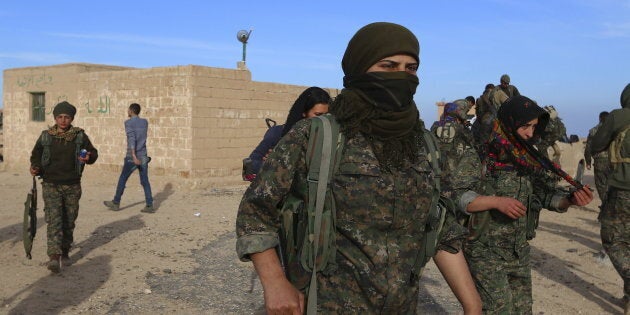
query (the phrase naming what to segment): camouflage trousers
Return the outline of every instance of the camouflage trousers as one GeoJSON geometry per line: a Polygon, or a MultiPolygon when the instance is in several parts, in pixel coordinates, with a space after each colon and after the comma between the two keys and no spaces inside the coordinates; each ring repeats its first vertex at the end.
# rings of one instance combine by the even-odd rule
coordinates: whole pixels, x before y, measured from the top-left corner
{"type": "Polygon", "coordinates": [[[512,249],[490,247],[480,242],[470,242],[464,248],[464,253],[477,289],[481,297],[484,314],[532,314],[532,285],[530,259],[530,245],[523,246],[517,253],[512,249]]]}
{"type": "Polygon", "coordinates": [[[607,199],[603,207],[601,214],[601,233],[602,244],[612,263],[624,282],[624,293],[626,297],[630,298],[630,191],[622,190],[611,188],[607,194],[607,199]]]}
{"type": "Polygon", "coordinates": [[[599,196],[602,203],[606,200],[606,194],[608,189],[607,184],[607,179],[611,171],[611,167],[608,156],[603,157],[605,158],[594,158],[593,163],[593,167],[595,183],[596,188],[599,196]]]}
{"type": "Polygon", "coordinates": [[[78,216],[79,208],[79,202],[82,192],[80,184],[64,185],[43,182],[42,185],[42,193],[44,202],[45,220],[47,224],[47,255],[62,254],[62,250],[69,250],[73,241],[73,233],[75,226],[75,222],[78,216]]]}

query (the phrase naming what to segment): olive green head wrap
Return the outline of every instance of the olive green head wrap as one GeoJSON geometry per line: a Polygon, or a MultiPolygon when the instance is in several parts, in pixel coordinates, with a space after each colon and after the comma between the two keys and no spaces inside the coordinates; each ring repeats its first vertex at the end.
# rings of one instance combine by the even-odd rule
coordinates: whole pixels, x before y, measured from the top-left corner
{"type": "Polygon", "coordinates": [[[419,63],[419,57],[420,49],[418,40],[414,34],[408,29],[400,25],[386,22],[375,22],[362,27],[352,38],[349,42],[342,60],[342,68],[346,76],[358,75],[364,73],[374,64],[385,57],[401,54],[405,54],[415,58],[419,63]]]}
{"type": "Polygon", "coordinates": [[[342,68],[344,72],[344,88],[331,105],[330,111],[339,123],[343,132],[350,136],[356,133],[362,133],[372,145],[373,151],[383,170],[393,170],[417,162],[424,127],[413,99],[419,81],[416,75],[403,71],[386,72],[382,71],[366,73],[369,68],[384,58],[400,54],[409,55],[419,62],[419,42],[415,35],[409,30],[401,25],[384,22],[375,22],[367,25],[358,30],[349,42],[342,60],[342,68]]]}

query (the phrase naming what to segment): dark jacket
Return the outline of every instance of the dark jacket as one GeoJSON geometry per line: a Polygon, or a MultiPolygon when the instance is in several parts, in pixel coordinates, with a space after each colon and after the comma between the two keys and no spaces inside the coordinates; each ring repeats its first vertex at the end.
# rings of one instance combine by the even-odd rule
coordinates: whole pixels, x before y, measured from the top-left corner
{"type": "MultiPolygon", "coordinates": [[[[80,183],[81,177],[77,170],[78,157],[76,153],[76,143],[74,141],[67,141],[62,138],[57,138],[51,135],[50,156],[50,161],[47,167],[42,167],[42,155],[44,151],[44,147],[41,142],[42,140],[40,135],[34,147],[30,158],[31,166],[39,169],[44,182],[56,184],[63,184],[67,185],[80,183]]],[[[86,149],[90,154],[90,158],[87,164],[92,164],[98,159],[98,151],[92,144],[88,138],[87,134],[83,133],[83,140],[81,145],[81,149],[86,149]]]]}
{"type": "MultiPolygon", "coordinates": [[[[607,150],[610,144],[621,130],[630,124],[630,84],[628,84],[621,94],[621,104],[622,108],[611,111],[609,115],[593,137],[591,145],[591,153],[595,154],[601,151],[607,150]]],[[[613,170],[608,179],[608,186],[623,190],[630,190],[630,163],[614,163],[613,170]]],[[[630,157],[630,131],[625,136],[624,142],[621,148],[621,156],[626,158],[630,157]]]]}
{"type": "Polygon", "coordinates": [[[269,128],[266,132],[261,141],[258,145],[252,152],[249,157],[252,161],[252,171],[257,174],[260,170],[263,163],[263,158],[268,154],[270,149],[273,149],[280,140],[284,125],[277,125],[269,128]]]}

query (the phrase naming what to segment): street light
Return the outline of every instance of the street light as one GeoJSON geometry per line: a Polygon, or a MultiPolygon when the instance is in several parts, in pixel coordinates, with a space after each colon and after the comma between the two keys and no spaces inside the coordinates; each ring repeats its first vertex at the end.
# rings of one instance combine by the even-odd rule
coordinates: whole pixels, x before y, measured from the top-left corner
{"type": "Polygon", "coordinates": [[[243,45],[242,62],[245,63],[246,59],[246,45],[252,30],[249,31],[249,32],[245,30],[239,30],[237,34],[237,38],[243,45]]]}

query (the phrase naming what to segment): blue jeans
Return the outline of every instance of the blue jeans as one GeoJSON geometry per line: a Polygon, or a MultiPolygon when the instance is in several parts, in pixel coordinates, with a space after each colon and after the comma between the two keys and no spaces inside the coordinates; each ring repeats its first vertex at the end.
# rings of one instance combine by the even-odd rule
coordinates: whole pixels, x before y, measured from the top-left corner
{"type": "Polygon", "coordinates": [[[125,157],[122,171],[120,175],[117,187],[115,196],[113,200],[114,203],[120,204],[121,198],[123,194],[127,180],[133,172],[134,170],[138,169],[140,178],[141,185],[142,185],[144,190],[146,203],[147,206],[153,206],[153,199],[152,195],[151,188],[148,177],[148,167],[149,157],[140,157],[141,165],[135,165],[131,157],[125,157]]]}

